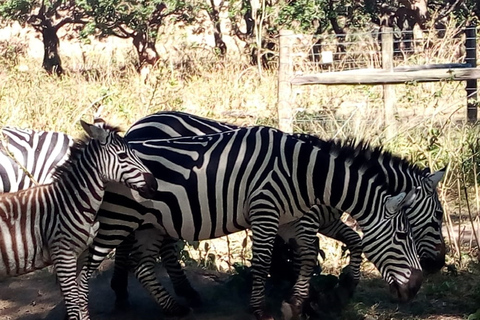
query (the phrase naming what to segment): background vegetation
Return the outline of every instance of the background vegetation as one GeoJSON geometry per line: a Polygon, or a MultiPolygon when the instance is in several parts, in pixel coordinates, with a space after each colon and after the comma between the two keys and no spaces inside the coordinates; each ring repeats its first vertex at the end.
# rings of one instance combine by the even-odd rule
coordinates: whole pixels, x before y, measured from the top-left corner
{"type": "MultiPolygon", "coordinates": [[[[139,118],[159,110],[181,110],[240,125],[262,124],[276,126],[276,67],[278,30],[286,26],[316,37],[310,38],[309,46],[329,36],[335,39],[334,53],[343,53],[349,36],[372,32],[382,25],[391,25],[398,31],[419,28],[426,37],[421,50],[412,50],[396,58],[403,65],[439,61],[463,62],[464,52],[457,50],[464,41],[461,29],[478,18],[478,9],[473,1],[429,1],[425,8],[416,7],[407,1],[242,1],[129,1],[101,0],[60,1],[8,0],[0,3],[0,14],[6,27],[14,20],[37,30],[29,34],[30,39],[41,34],[44,52],[43,60],[31,59],[27,42],[14,38],[0,40],[0,125],[60,131],[76,136],[80,134],[79,118],[91,119],[99,103],[104,107],[103,117],[126,128],[139,118]],[[187,34],[211,36],[211,47],[188,39],[187,34]],[[98,51],[93,44],[119,45],[117,51],[98,51]],[[81,48],[81,61],[67,53],[75,45],[81,48]],[[128,42],[109,42],[113,37],[126,38],[128,42]],[[148,72],[139,74],[146,65],[148,72]]],[[[478,171],[480,146],[478,125],[464,123],[465,92],[460,81],[396,86],[398,114],[397,136],[386,140],[382,121],[381,86],[321,86],[296,88],[294,106],[296,114],[295,130],[313,133],[325,138],[351,136],[367,139],[409,159],[421,166],[436,170],[449,166],[439,191],[445,210],[445,237],[449,245],[448,266],[441,274],[428,279],[415,304],[403,306],[382,302],[385,289],[371,265],[365,262],[364,272],[366,280],[359,288],[355,302],[344,311],[343,319],[440,319],[461,319],[479,308],[478,242],[480,223],[480,201],[478,171]]],[[[188,245],[182,250],[184,264],[231,272],[235,262],[248,265],[250,243],[247,232],[225,238],[188,245]]],[[[347,259],[340,244],[321,236],[321,244],[326,256],[322,264],[324,272],[338,274],[347,259]]],[[[308,55],[297,64],[297,71],[306,72],[320,65],[314,65],[308,55]]],[[[364,41],[357,41],[359,52],[367,52],[364,41]]]]}

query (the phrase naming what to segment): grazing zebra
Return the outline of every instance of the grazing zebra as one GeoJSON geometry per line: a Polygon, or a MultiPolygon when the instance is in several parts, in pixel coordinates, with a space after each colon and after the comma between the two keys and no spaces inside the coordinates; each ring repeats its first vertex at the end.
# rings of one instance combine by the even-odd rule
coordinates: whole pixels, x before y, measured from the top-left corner
{"type": "MultiPolygon", "coordinates": [[[[264,284],[270,261],[270,254],[279,225],[289,224],[309,213],[311,208],[321,204],[350,212],[364,230],[364,243],[375,255],[370,257],[390,284],[392,291],[402,300],[410,299],[415,295],[422,282],[421,268],[413,242],[408,222],[402,210],[404,202],[410,202],[412,192],[407,195],[390,196],[393,185],[388,183],[382,171],[371,165],[369,159],[363,156],[364,145],[347,146],[331,141],[323,149],[269,127],[248,127],[211,135],[163,140],[137,140],[128,142],[157,179],[159,189],[154,200],[138,201],[131,196],[131,192],[120,186],[108,189],[102,205],[100,220],[101,226],[90,252],[90,261],[82,267],[80,275],[80,302],[82,310],[87,310],[88,279],[106,254],[142,224],[156,226],[164,236],[189,240],[201,240],[220,236],[248,228],[253,232],[253,256],[252,263],[253,285],[250,305],[258,319],[270,319],[264,308],[264,284]],[[376,251],[371,250],[376,245],[376,251]]],[[[173,302],[164,309],[177,312],[181,309],[177,303],[173,302]]],[[[290,301],[295,306],[305,296],[293,296],[290,301]]],[[[309,276],[305,273],[300,281],[305,282],[309,276]]],[[[316,215],[308,215],[308,219],[314,219],[316,215]]]]}
{"type": "MultiPolygon", "coordinates": [[[[18,132],[18,128],[11,132],[4,128],[4,134],[12,144],[9,149],[25,166],[30,165],[29,169],[40,183],[45,183],[38,175],[42,172],[48,172],[51,168],[46,165],[60,161],[64,152],[62,148],[68,150],[69,139],[66,135],[59,133],[49,136],[50,142],[44,137],[53,133],[33,132],[18,132]],[[42,157],[44,150],[48,150],[49,157],[42,157]],[[38,168],[31,167],[32,164],[37,164],[38,168]]],[[[207,119],[179,112],[163,112],[145,117],[136,123],[129,131],[125,137],[129,140],[142,140],[142,137],[165,137],[187,135],[198,135],[207,133],[224,131],[236,127],[207,119]]],[[[145,266],[151,265],[153,271],[154,259],[160,250],[163,262],[172,278],[176,293],[187,297],[194,301],[198,300],[198,295],[190,285],[182,271],[173,248],[173,242],[164,241],[162,248],[157,247],[161,241],[155,242],[154,231],[150,238],[150,250],[139,248],[132,254],[136,257],[142,257],[142,249],[145,261],[139,263],[137,275],[141,275],[141,281],[154,295],[156,299],[163,306],[162,299],[155,293],[160,292],[155,286],[156,280],[153,273],[145,266]]],[[[426,211],[416,211],[408,209],[409,219],[415,230],[423,230],[424,234],[414,233],[417,244],[417,248],[421,254],[422,265],[444,266],[444,249],[442,254],[435,252],[435,245],[444,248],[443,239],[439,233],[441,222],[441,214],[438,220],[426,211]],[[424,243],[417,241],[422,238],[431,240],[424,243]],[[433,249],[427,245],[434,244],[433,249]]],[[[319,232],[337,239],[345,243],[351,252],[350,261],[351,270],[359,270],[361,259],[361,241],[357,234],[335,217],[335,209],[321,206],[316,206],[312,210],[328,209],[325,214],[331,212],[332,217],[324,221],[334,221],[320,228],[319,232]]],[[[122,253],[128,256],[129,250],[123,250],[117,247],[115,271],[112,283],[119,298],[126,297],[126,288],[127,274],[123,272],[124,259],[122,259],[122,253]]],[[[434,203],[439,203],[435,190],[436,182],[431,181],[443,173],[439,172],[429,176],[426,172],[416,178],[425,180],[419,184],[424,188],[430,188],[430,193],[421,192],[416,199],[416,203],[425,203],[422,194],[432,198],[434,203]]],[[[14,169],[10,170],[4,166],[0,172],[0,177],[5,176],[5,172],[18,172],[19,179],[13,179],[14,174],[10,174],[10,179],[13,187],[16,181],[29,180],[21,170],[12,165],[14,169]]],[[[417,175],[418,170],[414,170],[406,175],[397,173],[397,176],[408,178],[417,175]]],[[[0,152],[0,163],[4,164],[11,158],[1,159],[2,153],[0,152]]],[[[384,169],[386,173],[395,173],[392,169],[384,169]]],[[[391,174],[393,178],[388,178],[394,180],[396,176],[391,174]]],[[[388,166],[389,161],[383,161],[388,166]]]]}
{"type": "MultiPolygon", "coordinates": [[[[420,190],[412,206],[406,210],[422,265],[424,271],[432,273],[439,271],[445,263],[445,245],[441,231],[443,210],[435,188],[443,176],[444,170],[431,174],[429,169],[422,170],[406,161],[387,152],[383,152],[381,148],[373,148],[366,151],[370,161],[374,161],[385,174],[388,181],[394,183],[397,192],[408,190],[415,185],[420,186],[420,190]]],[[[171,276],[175,291],[179,296],[184,296],[189,300],[195,302],[201,298],[191,286],[181,269],[176,257],[173,244],[170,242],[161,249],[162,237],[155,242],[155,231],[148,231],[149,246],[142,249],[139,243],[133,244],[126,241],[117,248],[114,274],[112,280],[112,288],[116,291],[118,305],[123,305],[128,296],[127,288],[128,276],[128,266],[133,265],[135,273],[144,286],[149,289],[152,294],[161,305],[165,304],[158,292],[162,292],[155,284],[156,279],[153,268],[156,256],[160,253],[164,265],[171,276]],[[135,261],[128,262],[128,256],[130,252],[135,261]]],[[[150,137],[163,138],[201,135],[232,130],[239,127],[180,112],[160,112],[145,117],[134,124],[128,131],[125,137],[130,141],[142,141],[150,137]]],[[[318,232],[345,243],[350,252],[350,261],[348,269],[356,284],[360,278],[360,267],[362,259],[362,242],[358,234],[339,219],[341,212],[334,208],[323,206],[316,206],[311,209],[322,218],[318,232]]],[[[296,138],[314,144],[321,148],[326,142],[309,135],[295,134],[296,138]]]]}
{"type": "Polygon", "coordinates": [[[80,144],[71,149],[72,153],[67,161],[55,170],[52,183],[10,193],[0,194],[0,277],[15,276],[27,273],[53,264],[64,296],[68,319],[81,319],[80,309],[77,303],[78,297],[78,289],[76,281],[77,258],[86,250],[98,231],[99,222],[95,221],[97,212],[101,204],[107,183],[117,182],[138,192],[143,197],[153,197],[157,188],[156,180],[142,162],[134,153],[123,138],[118,135],[116,129],[104,124],[100,126],[88,124],[82,121],[82,126],[91,139],[84,144],[80,144]]]}

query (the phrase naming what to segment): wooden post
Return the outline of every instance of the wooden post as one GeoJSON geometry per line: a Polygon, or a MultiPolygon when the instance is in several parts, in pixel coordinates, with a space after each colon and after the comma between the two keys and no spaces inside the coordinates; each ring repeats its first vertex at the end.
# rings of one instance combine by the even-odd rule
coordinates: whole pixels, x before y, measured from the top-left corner
{"type": "MultiPolygon", "coordinates": [[[[478,87],[477,84],[477,79],[466,80],[467,107],[467,121],[470,123],[475,123],[477,120],[478,107],[477,96],[478,87]]],[[[470,65],[474,68],[477,66],[476,61],[477,57],[476,48],[476,38],[477,34],[476,29],[476,23],[467,27],[465,33],[466,37],[466,41],[465,45],[466,49],[466,57],[465,62],[470,65]]]]}
{"type": "Polygon", "coordinates": [[[292,50],[293,31],[289,30],[280,30],[279,45],[279,59],[278,82],[278,99],[277,103],[278,121],[279,130],[290,133],[293,132],[293,112],[291,102],[292,86],[290,82],[293,76],[293,63],[291,54],[292,50]]]}
{"type": "MultiPolygon", "coordinates": [[[[395,104],[396,100],[395,93],[395,89],[394,85],[383,85],[384,113],[384,121],[386,128],[386,138],[391,139],[396,133],[395,104]]],[[[393,29],[390,27],[383,27],[381,32],[382,50],[382,68],[390,72],[393,72],[393,29]]]]}

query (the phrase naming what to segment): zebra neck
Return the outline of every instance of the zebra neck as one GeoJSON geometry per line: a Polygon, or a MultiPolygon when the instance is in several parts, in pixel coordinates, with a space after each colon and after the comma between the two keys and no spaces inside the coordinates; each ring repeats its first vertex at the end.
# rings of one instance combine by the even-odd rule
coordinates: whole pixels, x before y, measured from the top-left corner
{"type": "Polygon", "coordinates": [[[372,215],[376,215],[381,216],[382,212],[373,210],[371,208],[382,208],[382,202],[386,195],[388,184],[386,183],[385,176],[382,171],[363,162],[356,162],[357,160],[346,157],[339,157],[332,155],[326,158],[324,153],[319,151],[311,177],[316,200],[316,204],[322,204],[349,213],[361,225],[372,219],[372,215]]]}
{"type": "Polygon", "coordinates": [[[55,181],[50,185],[45,186],[50,189],[51,197],[56,197],[61,196],[63,201],[67,204],[70,209],[70,214],[74,214],[79,217],[87,223],[91,224],[95,220],[96,214],[102,202],[106,186],[106,184],[102,179],[100,173],[102,171],[96,159],[91,159],[87,160],[87,157],[81,156],[74,165],[57,177],[55,181]]]}

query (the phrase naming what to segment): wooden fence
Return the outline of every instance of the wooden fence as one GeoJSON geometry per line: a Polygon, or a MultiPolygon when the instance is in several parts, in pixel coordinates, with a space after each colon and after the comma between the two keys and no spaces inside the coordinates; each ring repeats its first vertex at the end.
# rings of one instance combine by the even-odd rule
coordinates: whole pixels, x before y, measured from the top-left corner
{"type": "Polygon", "coordinates": [[[394,50],[393,45],[393,29],[384,27],[381,34],[382,50],[382,69],[361,69],[345,71],[302,75],[294,75],[293,64],[293,50],[295,35],[291,30],[281,30],[279,45],[278,100],[277,104],[280,129],[286,132],[293,132],[294,115],[291,103],[292,99],[292,86],[313,85],[363,85],[383,85],[384,119],[387,126],[387,137],[395,133],[394,117],[395,96],[394,85],[403,84],[411,82],[462,81],[466,81],[466,89],[467,105],[466,120],[471,123],[477,122],[477,80],[480,76],[480,70],[476,64],[476,26],[465,29],[466,39],[466,54],[465,63],[455,63],[411,66],[407,67],[393,67],[394,50]]]}

